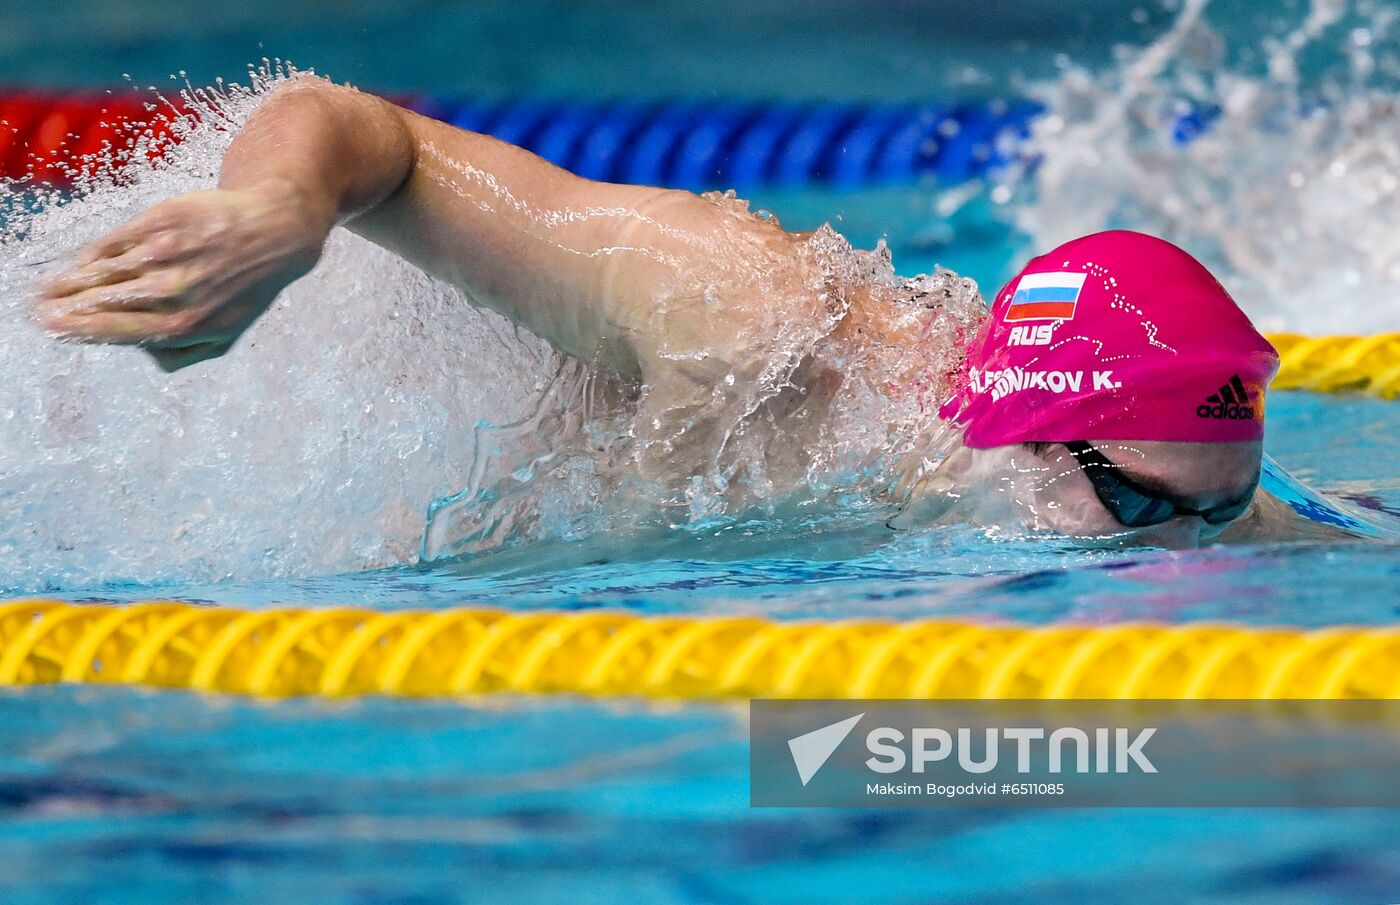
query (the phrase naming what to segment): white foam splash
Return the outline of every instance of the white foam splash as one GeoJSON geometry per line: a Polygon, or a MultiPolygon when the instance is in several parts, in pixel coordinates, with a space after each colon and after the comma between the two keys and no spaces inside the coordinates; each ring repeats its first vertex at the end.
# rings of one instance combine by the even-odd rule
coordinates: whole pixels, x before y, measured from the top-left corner
{"type": "Polygon", "coordinates": [[[1118,226],[1154,233],[1181,244],[1208,265],[1262,328],[1319,334],[1400,330],[1400,103],[1393,86],[1400,63],[1393,49],[1399,11],[1384,3],[1314,0],[1302,22],[1281,37],[1255,36],[1244,50],[1228,47],[1210,23],[1207,0],[1186,0],[1173,27],[1149,47],[1121,51],[1122,63],[1095,73],[1070,64],[1054,84],[1032,86],[1049,110],[1034,126],[1032,143],[1041,160],[1014,192],[1000,193],[1014,204],[1013,216],[1038,252],[1085,233],[1118,226]],[[1175,133],[1181,125],[1220,111],[1199,136],[1183,142],[1175,133]],[[1253,56],[1264,65],[1242,63],[1253,56]]]}
{"type": "MultiPolygon", "coordinates": [[[[0,589],[27,591],[125,581],[148,583],[320,575],[449,555],[475,553],[525,541],[568,540],[643,527],[702,529],[820,500],[854,509],[891,484],[893,465],[909,457],[936,457],[928,385],[917,384],[893,398],[884,383],[911,371],[939,375],[982,309],[975,285],[945,271],[912,283],[928,304],[911,305],[901,317],[927,326],[917,349],[871,349],[865,364],[847,362],[851,349],[822,346],[844,307],[827,323],[782,329],[760,348],[753,381],[716,381],[703,429],[683,419],[676,433],[654,436],[629,418],[637,397],[654,400],[648,388],[623,388],[552,352],[542,341],[472,307],[460,293],[344,230],[335,231],[316,270],[290,287],[226,357],[166,376],[140,350],[59,344],[33,327],[26,311],[34,280],[68,252],[161,200],[214,185],[222,154],[265,91],[287,72],[273,69],[254,73],[252,88],[186,93],[202,112],[156,169],[134,168],[88,180],[74,199],[27,208],[11,186],[0,272],[0,493],[0,589]],[[785,434],[781,421],[807,403],[791,379],[796,366],[823,355],[822,368],[851,375],[804,444],[785,434]],[[779,456],[807,470],[805,497],[794,501],[766,469],[779,456]]],[[[896,279],[885,251],[858,252],[827,227],[802,245],[820,286],[894,288],[896,279]]],[[[714,196],[737,217],[751,216],[737,198],[714,196]]],[[[672,350],[706,359],[707,349],[672,350]]]]}
{"type": "MultiPolygon", "coordinates": [[[[0,587],[29,590],[124,580],[144,582],[326,573],[412,561],[419,546],[427,503],[468,483],[478,419],[509,422],[520,418],[559,366],[543,343],[472,307],[457,293],[362,239],[338,229],[314,273],[291,287],[227,357],[168,376],[139,350],[59,344],[33,327],[26,313],[38,262],[56,258],[155,203],[183,192],[212,187],[223,150],[259,100],[257,91],[231,89],[224,94],[158,170],[129,171],[120,184],[96,180],[81,197],[30,216],[12,216],[0,261],[0,492],[0,587]]],[[[276,77],[264,72],[259,90],[276,77]]]]}

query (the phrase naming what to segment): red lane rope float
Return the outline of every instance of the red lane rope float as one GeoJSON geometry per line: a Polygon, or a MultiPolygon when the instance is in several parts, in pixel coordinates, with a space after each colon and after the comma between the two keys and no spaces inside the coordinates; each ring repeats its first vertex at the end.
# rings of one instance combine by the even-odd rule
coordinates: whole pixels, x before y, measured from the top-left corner
{"type": "Polygon", "coordinates": [[[121,153],[136,146],[136,137],[148,129],[150,133],[142,144],[148,157],[156,157],[175,139],[170,130],[174,121],[191,113],[180,99],[168,101],[139,95],[93,94],[64,95],[42,92],[0,92],[0,179],[23,180],[60,187],[69,186],[77,177],[94,174],[103,156],[111,155],[120,160],[121,153]]]}

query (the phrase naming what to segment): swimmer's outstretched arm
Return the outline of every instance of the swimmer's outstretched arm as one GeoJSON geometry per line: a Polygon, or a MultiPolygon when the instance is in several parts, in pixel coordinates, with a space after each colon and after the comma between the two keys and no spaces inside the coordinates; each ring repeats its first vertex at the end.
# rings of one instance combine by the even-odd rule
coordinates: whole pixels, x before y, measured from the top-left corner
{"type": "MultiPolygon", "coordinates": [[[[160,204],[84,249],[76,266],[50,282],[37,303],[37,314],[46,328],[80,341],[143,345],[169,370],[223,354],[286,286],[312,268],[332,227],[342,224],[464,290],[474,302],[498,311],[569,353],[629,375],[643,375],[665,339],[650,308],[677,272],[702,273],[722,247],[759,244],[780,263],[792,237],[755,218],[737,218],[690,193],[582,180],[522,149],[414,114],[375,97],[308,76],[283,85],[260,105],[224,157],[218,190],[192,193],[160,204]]],[[[723,320],[732,329],[755,300],[739,300],[723,320]]]]}

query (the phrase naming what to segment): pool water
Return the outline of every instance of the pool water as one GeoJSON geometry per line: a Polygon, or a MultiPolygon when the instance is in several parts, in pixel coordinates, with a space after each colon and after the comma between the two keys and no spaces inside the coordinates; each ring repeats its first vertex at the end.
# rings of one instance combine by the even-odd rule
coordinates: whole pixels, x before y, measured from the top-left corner
{"type": "Polygon", "coordinates": [[[1335,903],[1390,901],[1399,882],[1396,815],[1382,810],[821,811],[748,808],[746,736],[739,712],[720,706],[661,707],[556,701],[496,701],[489,706],[391,701],[263,703],[126,690],[62,688],[0,696],[6,733],[0,887],[8,901],[129,903],[283,901],[308,903],[589,903],[1022,902],[1026,901],[1335,903]]]}
{"type": "MultiPolygon", "coordinates": [[[[785,811],[748,808],[746,723],[743,706],[550,699],[287,701],[274,703],[134,689],[58,687],[0,692],[0,888],[7,902],[476,902],[659,903],[861,901],[889,903],[1067,901],[1334,903],[1383,901],[1400,885],[1400,815],[1386,810],[785,811]]],[[[836,539],[821,558],[793,553],[748,557],[655,559],[551,568],[532,558],[494,569],[400,568],[310,579],[154,586],[108,585],[62,592],[72,599],[134,599],[158,595],[244,604],[353,602],[386,609],[480,603],[519,609],[621,607],[647,612],[762,612],[781,618],[961,616],[1034,622],[1227,619],[1258,624],[1394,623],[1400,592],[1400,541],[1380,540],[1211,549],[1086,551],[1053,541],[993,543],[968,533],[891,539],[851,558],[836,539]]],[[[1381,455],[1400,430],[1400,406],[1380,401],[1282,393],[1272,407],[1271,452],[1315,486],[1352,501],[1383,525],[1400,521],[1400,471],[1381,455]]]]}
{"type": "MultiPolygon", "coordinates": [[[[553,699],[261,701],[129,689],[64,687],[0,692],[0,891],[3,902],[594,903],[901,902],[1374,902],[1400,899],[1400,815],[1384,810],[785,811],[748,808],[746,731],[742,707],[553,699]]],[[[1192,550],[1088,549],[1057,539],[993,540],[975,529],[835,531],[795,537],[749,528],[683,535],[625,555],[560,543],[455,563],[354,570],[355,554],[322,541],[350,519],[377,516],[386,504],[373,494],[332,509],[326,487],[405,486],[414,520],[443,483],[396,471],[398,433],[373,434],[362,468],[325,456],[326,483],[313,488],[296,468],[241,467],[232,439],[211,460],[237,479],[170,492],[161,480],[185,465],[180,456],[143,464],[141,432],[185,412],[186,453],[233,424],[266,448],[265,424],[292,420],[277,405],[278,381],[210,377],[203,396],[177,386],[169,411],[129,402],[157,392],[150,373],[100,358],[75,368],[17,342],[0,346],[9,373],[129,400],[89,435],[94,447],[137,475],[118,482],[91,461],[55,461],[55,486],[83,490],[46,496],[0,483],[0,503],[17,524],[63,525],[57,536],[110,538],[101,551],[50,549],[15,527],[0,537],[0,588],[77,600],[193,599],[250,606],[360,604],[388,610],[482,604],[519,609],[625,608],[645,612],[760,612],[780,619],[952,616],[1037,623],[1222,620],[1271,625],[1393,624],[1400,595],[1400,542],[1388,538],[1192,550]],[[220,501],[229,543],[161,546],[138,524],[101,534],[113,510],[189,520],[209,498],[220,501]],[[248,408],[223,387],[252,387],[248,408]]],[[[315,2],[220,6],[195,23],[174,3],[137,18],[94,0],[62,9],[34,5],[9,13],[0,32],[0,82],[60,85],[111,84],[125,71],[142,85],[184,68],[200,84],[266,52],[373,88],[511,95],[569,96],[584,82],[600,96],[888,97],[999,96],[1048,80],[1052,99],[1081,100],[1086,78],[1104,107],[1117,98],[1115,43],[1156,39],[1178,22],[1178,7],[1085,3],[1063,16],[1031,4],[991,4],[1004,15],[973,27],[984,4],[949,4],[941,11],[824,1],[817,12],[667,3],[642,16],[626,4],[593,4],[585,14],[555,0],[510,5],[357,2],[330,16],[315,2]],[[876,30],[880,41],[832,41],[832,21],[876,30]]],[[[1081,228],[1097,206],[1037,206],[1082,186],[1032,173],[1031,185],[893,186],[847,196],[821,190],[762,190],[754,200],[799,228],[830,219],[862,246],[886,236],[902,274],[944,262],[993,285],[1062,218],[1081,228]]],[[[1341,149],[1294,134],[1305,182],[1349,151],[1350,174],[1302,208],[1321,228],[1313,294],[1269,295],[1267,277],[1298,256],[1288,247],[1262,263],[1223,239],[1213,261],[1254,294],[1241,300],[1270,328],[1363,332],[1400,325],[1385,248],[1359,238],[1357,217],[1334,203],[1349,188],[1374,189],[1357,127],[1341,149]]],[[[1296,477],[1391,531],[1400,521],[1400,405],[1373,399],[1278,392],[1270,400],[1269,452],[1296,477]]],[[[1195,203],[1276,218],[1256,229],[1284,241],[1296,210],[1257,207],[1226,179],[1204,201],[1188,191],[1211,144],[1138,148],[1139,137],[1089,130],[1115,217],[1140,216],[1156,230],[1212,230],[1238,241],[1239,223],[1171,211],[1121,186],[1161,176],[1195,203]]],[[[1210,8],[1228,54],[1190,60],[1225,90],[1264,65],[1264,38],[1289,35],[1310,9],[1240,2],[1210,8]]],[[[283,381],[324,382],[331,414],[357,412],[378,371],[360,380],[338,360],[283,381]]],[[[1319,44],[1378,53],[1386,33],[1375,10],[1358,3],[1319,44]]],[[[315,285],[345,297],[386,291],[404,272],[345,269],[315,285]]],[[[534,372],[506,359],[498,396],[525,395],[534,372]]],[[[433,467],[463,452],[457,435],[422,425],[421,440],[445,447],[433,467]]],[[[487,366],[425,387],[445,397],[496,366],[489,348],[487,366]]],[[[0,461],[11,472],[29,447],[6,427],[0,461]]],[[[1234,160],[1240,186],[1279,164],[1234,160]]],[[[342,345],[354,346],[359,325],[320,321],[342,345]]],[[[484,331],[468,323],[458,357],[484,349],[484,331]]],[[[468,414],[497,401],[469,395],[458,403],[468,414]]],[[[1395,200],[1382,192],[1375,211],[1380,230],[1395,200]]],[[[1190,96],[1196,83],[1173,72],[1173,91],[1190,96]]],[[[307,448],[344,448],[334,431],[307,448]]],[[[45,401],[80,402],[60,386],[45,401]]]]}

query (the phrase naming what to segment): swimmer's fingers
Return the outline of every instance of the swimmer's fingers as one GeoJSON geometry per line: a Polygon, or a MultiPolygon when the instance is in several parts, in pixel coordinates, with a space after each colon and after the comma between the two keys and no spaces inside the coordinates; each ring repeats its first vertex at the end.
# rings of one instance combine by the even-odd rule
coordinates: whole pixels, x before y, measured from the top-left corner
{"type": "Polygon", "coordinates": [[[44,328],[73,342],[136,345],[160,352],[156,359],[169,370],[221,354],[265,311],[282,288],[309,269],[319,255],[319,232],[308,241],[294,222],[278,219],[281,208],[271,199],[249,193],[215,190],[182,196],[160,204],[86,248],[75,265],[52,281],[33,302],[32,314],[44,328]]]}
{"type": "Polygon", "coordinates": [[[214,216],[207,210],[208,200],[201,192],[166,201],[113,230],[78,252],[73,267],[48,281],[40,290],[41,298],[60,298],[90,289],[133,279],[158,267],[186,260],[207,250],[203,229],[214,216]]]}
{"type": "Polygon", "coordinates": [[[35,316],[43,328],[70,341],[124,344],[162,345],[173,341],[188,342],[212,339],[204,330],[210,307],[191,305],[182,290],[183,281],[175,274],[161,273],[124,283],[87,290],[72,296],[42,301],[35,308],[35,316]]]}
{"type": "Polygon", "coordinates": [[[73,268],[50,279],[40,290],[40,298],[63,298],[98,287],[112,285],[169,270],[205,251],[196,238],[174,229],[152,232],[143,228],[140,235],[129,242],[125,239],[109,248],[115,252],[110,255],[84,255],[73,268]]]}
{"type": "Polygon", "coordinates": [[[161,313],[137,311],[102,311],[94,313],[55,313],[44,318],[43,327],[67,342],[152,346],[170,341],[178,332],[172,322],[172,315],[161,313]]]}
{"type": "Polygon", "coordinates": [[[184,281],[175,273],[159,273],[111,285],[102,285],[66,296],[38,299],[34,306],[35,317],[45,329],[55,330],[54,323],[61,319],[68,323],[73,318],[112,312],[141,313],[158,315],[179,313],[187,304],[183,289],[184,281]]]}
{"type": "Polygon", "coordinates": [[[84,264],[51,279],[41,288],[39,296],[41,301],[67,299],[81,293],[107,286],[117,285],[140,277],[145,273],[145,260],[132,255],[126,254],[115,258],[105,258],[84,264]]]}
{"type": "Polygon", "coordinates": [[[77,255],[77,262],[81,266],[145,250],[149,259],[160,260],[162,249],[174,246],[179,232],[198,224],[202,193],[191,193],[159,204],[117,227],[81,249],[77,255]]]}
{"type": "Polygon", "coordinates": [[[124,254],[141,243],[150,232],[152,227],[143,215],[113,230],[78,250],[73,258],[79,268],[97,262],[124,254]]]}

